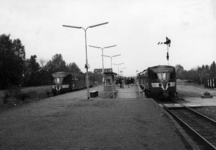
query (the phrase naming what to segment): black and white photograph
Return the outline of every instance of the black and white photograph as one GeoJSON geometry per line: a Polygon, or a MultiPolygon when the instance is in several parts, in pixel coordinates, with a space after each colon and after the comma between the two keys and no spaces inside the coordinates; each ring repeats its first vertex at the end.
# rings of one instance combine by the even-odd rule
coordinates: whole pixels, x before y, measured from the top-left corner
{"type": "Polygon", "coordinates": [[[1,0],[0,5],[0,135],[0,150],[175,150],[216,150],[216,36],[216,0],[67,0],[1,0]]]}

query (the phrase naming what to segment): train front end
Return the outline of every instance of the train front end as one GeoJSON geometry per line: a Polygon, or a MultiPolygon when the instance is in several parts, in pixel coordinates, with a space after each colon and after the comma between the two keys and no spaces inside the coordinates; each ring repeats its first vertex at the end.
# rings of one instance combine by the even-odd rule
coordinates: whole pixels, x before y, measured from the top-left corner
{"type": "Polygon", "coordinates": [[[171,66],[160,66],[151,68],[151,76],[152,74],[151,83],[151,92],[153,96],[162,97],[171,97],[175,96],[176,92],[176,79],[175,68],[171,66]]]}
{"type": "Polygon", "coordinates": [[[69,83],[65,83],[65,81],[66,77],[70,74],[69,73],[63,72],[57,72],[52,74],[53,79],[53,83],[51,89],[52,87],[52,92],[54,95],[62,93],[68,92],[69,86],[70,86],[69,83]]]}

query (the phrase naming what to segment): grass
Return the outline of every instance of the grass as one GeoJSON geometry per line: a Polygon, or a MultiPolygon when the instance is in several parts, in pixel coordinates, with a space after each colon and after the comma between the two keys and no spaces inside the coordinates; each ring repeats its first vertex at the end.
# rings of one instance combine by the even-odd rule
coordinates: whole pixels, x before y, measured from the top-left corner
{"type": "Polygon", "coordinates": [[[44,98],[48,96],[50,96],[50,92],[51,90],[50,86],[45,86],[43,87],[35,87],[27,88],[11,87],[6,90],[2,91],[1,90],[0,104],[0,108],[8,107],[21,104],[25,102],[29,102],[30,101],[39,99],[44,98]]]}

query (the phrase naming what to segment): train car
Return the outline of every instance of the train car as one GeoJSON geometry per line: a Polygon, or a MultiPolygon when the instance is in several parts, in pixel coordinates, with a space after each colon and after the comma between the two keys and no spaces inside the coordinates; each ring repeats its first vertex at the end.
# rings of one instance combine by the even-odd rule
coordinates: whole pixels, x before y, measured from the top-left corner
{"type": "MultiPolygon", "coordinates": [[[[86,81],[85,74],[80,73],[62,72],[56,72],[52,74],[53,80],[52,88],[52,92],[55,96],[57,94],[69,92],[74,90],[86,88],[86,81]]],[[[92,87],[93,85],[93,83],[91,79],[89,77],[89,87],[92,87]]]]}
{"type": "Polygon", "coordinates": [[[175,67],[171,66],[163,65],[158,65],[160,66],[156,66],[150,67],[147,69],[139,73],[138,74],[137,79],[140,85],[140,86],[145,93],[146,96],[149,97],[172,97],[176,95],[176,78],[175,67]]]}

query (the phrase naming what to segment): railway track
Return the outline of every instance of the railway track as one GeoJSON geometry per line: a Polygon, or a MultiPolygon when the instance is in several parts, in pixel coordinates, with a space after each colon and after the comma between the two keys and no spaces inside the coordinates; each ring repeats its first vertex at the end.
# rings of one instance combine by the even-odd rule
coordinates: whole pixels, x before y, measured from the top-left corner
{"type": "MultiPolygon", "coordinates": [[[[186,131],[187,132],[194,138],[195,138],[195,141],[198,141],[198,145],[202,148],[200,149],[215,150],[216,150],[216,121],[196,111],[181,104],[179,104],[183,106],[182,107],[176,108],[169,108],[164,105],[165,104],[160,103],[169,114],[171,114],[186,131]]],[[[178,103],[175,101],[171,102],[174,103],[178,103]]]]}

